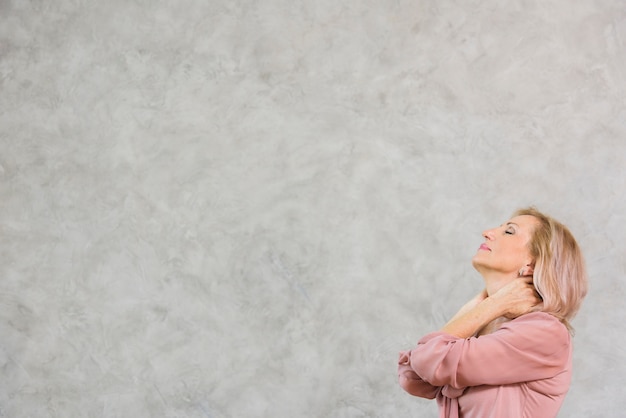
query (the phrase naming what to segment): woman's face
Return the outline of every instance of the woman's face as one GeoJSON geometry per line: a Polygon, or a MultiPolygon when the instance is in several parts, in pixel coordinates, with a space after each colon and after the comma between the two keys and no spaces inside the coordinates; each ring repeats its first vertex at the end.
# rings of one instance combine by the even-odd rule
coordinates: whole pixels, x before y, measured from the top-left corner
{"type": "Polygon", "coordinates": [[[534,264],[529,250],[529,244],[534,228],[538,225],[538,221],[535,217],[528,215],[523,215],[515,217],[498,227],[484,231],[482,235],[486,240],[480,247],[472,260],[472,264],[478,271],[482,273],[490,271],[507,274],[513,274],[517,276],[520,269],[524,268],[524,275],[532,273],[532,267],[528,264],[534,264]]]}

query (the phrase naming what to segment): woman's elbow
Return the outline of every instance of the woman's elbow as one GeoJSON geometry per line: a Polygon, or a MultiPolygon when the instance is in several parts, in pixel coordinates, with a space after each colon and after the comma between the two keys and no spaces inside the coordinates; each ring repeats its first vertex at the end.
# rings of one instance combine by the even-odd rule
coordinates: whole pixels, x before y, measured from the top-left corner
{"type": "Polygon", "coordinates": [[[425,382],[416,375],[414,376],[405,374],[399,374],[399,384],[403,390],[412,395],[428,399],[432,399],[435,398],[439,388],[433,386],[425,382]]]}
{"type": "Polygon", "coordinates": [[[423,379],[432,385],[437,387],[439,386],[443,386],[455,383],[453,376],[448,368],[442,366],[441,362],[435,361],[431,358],[430,361],[425,361],[425,358],[420,357],[419,353],[416,353],[411,359],[411,364],[413,371],[423,379]]]}

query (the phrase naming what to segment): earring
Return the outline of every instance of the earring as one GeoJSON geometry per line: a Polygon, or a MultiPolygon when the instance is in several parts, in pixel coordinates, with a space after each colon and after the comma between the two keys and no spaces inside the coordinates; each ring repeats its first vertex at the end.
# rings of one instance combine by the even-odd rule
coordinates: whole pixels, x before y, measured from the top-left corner
{"type": "Polygon", "coordinates": [[[522,277],[524,272],[524,270],[522,267],[518,272],[518,277],[522,277]]]}

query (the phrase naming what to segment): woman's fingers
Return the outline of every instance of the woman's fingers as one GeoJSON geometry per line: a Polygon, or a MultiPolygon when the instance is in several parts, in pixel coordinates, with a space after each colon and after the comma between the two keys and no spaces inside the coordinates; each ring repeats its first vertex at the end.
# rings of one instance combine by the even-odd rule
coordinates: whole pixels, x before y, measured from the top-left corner
{"type": "Polygon", "coordinates": [[[408,364],[410,361],[410,351],[402,351],[399,353],[399,357],[398,364],[408,364]]]}

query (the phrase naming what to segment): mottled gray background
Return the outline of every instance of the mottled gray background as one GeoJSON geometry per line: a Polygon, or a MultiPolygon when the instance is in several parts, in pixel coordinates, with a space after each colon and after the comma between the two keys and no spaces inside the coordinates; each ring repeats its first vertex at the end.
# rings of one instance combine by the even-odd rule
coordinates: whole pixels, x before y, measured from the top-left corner
{"type": "Polygon", "coordinates": [[[518,207],[533,204],[568,224],[584,249],[592,282],[589,295],[576,321],[574,381],[559,417],[619,417],[626,411],[625,313],[626,11],[625,1],[435,1],[237,0],[181,1],[0,0],[0,417],[435,417],[436,403],[408,396],[396,384],[397,351],[413,346],[420,336],[441,326],[464,301],[480,291],[482,280],[469,264],[484,229],[501,223],[518,207]]]}

